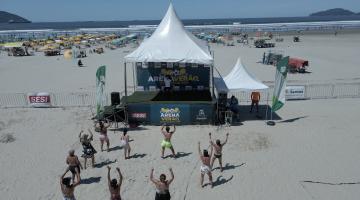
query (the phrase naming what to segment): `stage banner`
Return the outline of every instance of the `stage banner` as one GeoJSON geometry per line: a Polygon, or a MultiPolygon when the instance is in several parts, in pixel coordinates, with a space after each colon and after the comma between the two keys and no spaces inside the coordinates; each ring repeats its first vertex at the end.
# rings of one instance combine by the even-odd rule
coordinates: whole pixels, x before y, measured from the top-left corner
{"type": "Polygon", "coordinates": [[[152,125],[153,124],[159,124],[157,125],[166,124],[170,124],[168,125],[175,124],[189,124],[191,119],[190,118],[190,109],[189,105],[181,104],[152,104],[151,107],[151,116],[150,116],[152,125]]]}
{"type": "Polygon", "coordinates": [[[190,123],[193,124],[207,124],[211,123],[213,119],[214,109],[213,104],[190,104],[190,119],[191,119],[190,123]]]}
{"type": "Polygon", "coordinates": [[[97,114],[104,110],[104,107],[106,103],[106,97],[104,93],[105,87],[105,78],[106,66],[102,66],[100,67],[99,67],[96,73],[96,110],[97,114]]]}
{"type": "Polygon", "coordinates": [[[275,83],[273,96],[272,101],[272,110],[275,111],[279,110],[285,103],[285,94],[286,84],[286,80],[288,69],[288,67],[289,57],[286,57],[281,60],[278,63],[276,67],[275,83]]]}
{"type": "Polygon", "coordinates": [[[164,84],[164,76],[170,76],[172,80],[172,84],[178,86],[183,90],[187,86],[192,86],[192,88],[197,88],[197,86],[202,86],[205,88],[209,88],[210,82],[210,67],[198,66],[194,67],[191,65],[183,66],[175,65],[175,62],[171,67],[163,65],[156,67],[149,66],[145,67],[136,65],[137,73],[137,86],[143,86],[145,90],[149,90],[149,86],[155,86],[160,89],[164,84]]]}

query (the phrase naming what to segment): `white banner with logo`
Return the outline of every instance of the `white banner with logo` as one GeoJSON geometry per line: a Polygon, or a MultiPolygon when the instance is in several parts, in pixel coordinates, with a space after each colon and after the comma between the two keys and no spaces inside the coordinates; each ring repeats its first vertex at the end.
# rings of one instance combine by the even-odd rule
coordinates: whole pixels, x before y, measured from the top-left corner
{"type": "Polygon", "coordinates": [[[287,86],[285,92],[285,96],[287,100],[298,100],[305,99],[305,86],[287,86]]]}
{"type": "Polygon", "coordinates": [[[51,101],[50,94],[46,92],[41,92],[37,93],[28,93],[28,102],[31,107],[51,107],[51,101]]]}

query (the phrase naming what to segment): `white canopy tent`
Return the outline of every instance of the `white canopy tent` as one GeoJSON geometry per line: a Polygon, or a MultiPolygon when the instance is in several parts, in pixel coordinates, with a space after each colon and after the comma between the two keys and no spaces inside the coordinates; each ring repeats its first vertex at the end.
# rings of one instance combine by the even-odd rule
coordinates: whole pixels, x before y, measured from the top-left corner
{"type": "Polygon", "coordinates": [[[142,42],[140,46],[134,51],[125,57],[126,62],[168,62],[193,63],[212,65],[213,63],[213,59],[210,53],[208,46],[205,42],[198,39],[186,30],[177,15],[171,3],[166,14],[157,28],[150,38],[142,42]]]}
{"type": "Polygon", "coordinates": [[[227,87],[230,91],[236,91],[257,90],[265,90],[269,88],[269,87],[264,84],[260,81],[254,76],[247,71],[246,67],[243,66],[241,62],[241,58],[239,57],[236,63],[236,64],[232,70],[224,79],[225,82],[227,87]]]}

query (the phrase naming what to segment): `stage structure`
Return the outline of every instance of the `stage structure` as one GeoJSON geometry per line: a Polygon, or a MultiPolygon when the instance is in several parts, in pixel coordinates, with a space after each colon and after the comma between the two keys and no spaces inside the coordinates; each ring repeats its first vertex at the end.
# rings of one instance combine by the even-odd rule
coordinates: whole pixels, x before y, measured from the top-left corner
{"type": "Polygon", "coordinates": [[[151,37],[142,42],[140,46],[134,51],[125,57],[124,67],[125,95],[121,100],[122,104],[126,109],[127,120],[131,123],[137,123],[157,125],[164,124],[212,124],[216,118],[216,98],[214,94],[214,80],[213,72],[214,62],[208,46],[206,42],[200,40],[187,31],[178,17],[171,3],[165,16],[151,37]],[[136,87],[134,92],[128,96],[126,72],[129,63],[135,71],[134,80],[136,87]],[[164,91],[164,78],[171,78],[171,91],[164,91]]]}

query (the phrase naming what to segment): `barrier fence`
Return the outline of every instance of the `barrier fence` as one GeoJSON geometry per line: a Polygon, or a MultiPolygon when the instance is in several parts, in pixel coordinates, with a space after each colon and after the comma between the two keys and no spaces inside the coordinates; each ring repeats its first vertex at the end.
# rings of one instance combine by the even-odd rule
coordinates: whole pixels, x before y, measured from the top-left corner
{"type": "MultiPolygon", "coordinates": [[[[337,83],[333,84],[313,84],[303,85],[299,84],[295,86],[304,86],[304,99],[322,99],[345,98],[360,98],[360,83],[337,83]]],[[[80,107],[95,106],[96,102],[96,92],[63,92],[59,93],[50,93],[51,105],[55,107],[80,107]]],[[[26,93],[0,93],[0,107],[4,108],[9,107],[26,107],[30,106],[28,97],[26,93]]],[[[233,95],[238,98],[240,103],[247,103],[251,101],[250,96],[252,91],[244,91],[240,92],[230,92],[229,96],[233,95]]],[[[273,87],[271,87],[266,91],[261,91],[261,103],[266,103],[267,101],[271,101],[273,91],[273,87]]],[[[105,93],[106,97],[106,104],[109,105],[111,104],[111,98],[110,93],[105,93]]],[[[129,87],[128,95],[130,95],[133,90],[133,86],[131,89],[129,87]]],[[[124,92],[120,92],[120,99],[124,94],[124,92]]]]}

